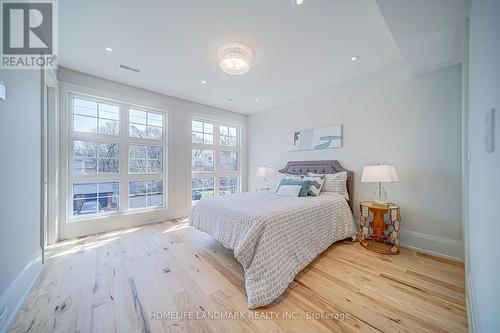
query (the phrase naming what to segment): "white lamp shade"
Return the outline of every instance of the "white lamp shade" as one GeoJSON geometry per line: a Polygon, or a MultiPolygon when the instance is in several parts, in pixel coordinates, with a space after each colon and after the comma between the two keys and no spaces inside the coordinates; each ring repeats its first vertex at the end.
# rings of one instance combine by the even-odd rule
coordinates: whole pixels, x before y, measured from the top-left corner
{"type": "Polygon", "coordinates": [[[273,172],[272,168],[265,166],[262,166],[258,167],[256,176],[259,177],[265,178],[270,177],[272,176],[273,172]]]}
{"type": "Polygon", "coordinates": [[[365,166],[362,175],[361,182],[395,182],[399,181],[395,168],[391,165],[374,165],[370,166],[365,166]]]}

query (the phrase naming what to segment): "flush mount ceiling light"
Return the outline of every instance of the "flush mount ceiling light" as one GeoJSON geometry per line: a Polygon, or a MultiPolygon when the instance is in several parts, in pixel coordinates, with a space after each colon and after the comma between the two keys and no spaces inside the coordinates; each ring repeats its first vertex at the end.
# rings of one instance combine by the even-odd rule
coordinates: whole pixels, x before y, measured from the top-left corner
{"type": "Polygon", "coordinates": [[[304,0],[295,0],[295,4],[299,6],[303,4],[304,2],[304,0]]]}
{"type": "Polygon", "coordinates": [[[357,55],[355,55],[349,58],[350,63],[351,62],[353,62],[359,59],[359,56],[357,55]]]}
{"type": "Polygon", "coordinates": [[[111,52],[114,50],[110,47],[106,47],[105,49],[107,52],[111,52]]]}
{"type": "Polygon", "coordinates": [[[242,75],[248,72],[250,69],[251,62],[253,58],[253,53],[251,49],[243,43],[237,42],[230,42],[223,45],[219,47],[217,54],[220,61],[220,66],[221,70],[228,74],[233,75],[242,75]]]}

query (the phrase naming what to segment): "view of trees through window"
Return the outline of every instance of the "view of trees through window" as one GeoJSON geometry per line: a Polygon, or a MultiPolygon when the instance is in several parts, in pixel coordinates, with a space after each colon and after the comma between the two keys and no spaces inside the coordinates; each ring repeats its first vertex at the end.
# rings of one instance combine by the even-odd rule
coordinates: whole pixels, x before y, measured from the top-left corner
{"type": "Polygon", "coordinates": [[[123,103],[107,102],[85,97],[83,98],[72,96],[72,113],[73,125],[70,131],[71,144],[70,159],[72,166],[69,170],[69,177],[72,206],[72,217],[157,207],[165,206],[164,189],[166,174],[164,166],[164,157],[166,152],[165,133],[166,115],[161,112],[141,110],[123,103]],[[120,123],[128,118],[127,131],[120,131],[120,123]]]}
{"type": "Polygon", "coordinates": [[[192,120],[192,157],[191,161],[192,181],[192,202],[194,203],[205,198],[212,197],[216,195],[229,195],[240,192],[240,188],[239,184],[241,176],[239,156],[240,152],[240,130],[238,126],[226,124],[196,118],[192,120]]]}

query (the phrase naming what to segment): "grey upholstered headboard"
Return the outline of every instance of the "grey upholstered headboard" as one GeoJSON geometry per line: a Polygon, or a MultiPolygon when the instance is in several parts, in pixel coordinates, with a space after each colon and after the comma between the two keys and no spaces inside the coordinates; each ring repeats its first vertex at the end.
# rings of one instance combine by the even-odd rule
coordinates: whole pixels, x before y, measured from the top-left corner
{"type": "Polygon", "coordinates": [[[322,174],[329,174],[347,171],[347,190],[349,194],[349,205],[352,211],[353,207],[353,179],[354,175],[352,171],[347,170],[342,167],[340,163],[336,160],[318,160],[316,161],[289,161],[283,169],[279,170],[280,173],[297,174],[307,174],[308,172],[322,174]]]}

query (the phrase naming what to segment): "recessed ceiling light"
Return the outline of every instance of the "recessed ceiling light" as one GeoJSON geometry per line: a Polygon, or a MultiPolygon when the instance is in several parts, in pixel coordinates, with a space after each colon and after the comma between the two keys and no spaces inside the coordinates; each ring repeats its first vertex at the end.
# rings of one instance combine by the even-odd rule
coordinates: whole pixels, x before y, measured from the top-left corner
{"type": "Polygon", "coordinates": [[[110,47],[106,47],[105,49],[107,52],[111,52],[114,50],[110,47]]]}
{"type": "Polygon", "coordinates": [[[202,79],[201,84],[205,84],[208,82],[205,80],[203,80],[202,79]]]}
{"type": "Polygon", "coordinates": [[[260,102],[260,99],[255,99],[255,102],[258,102],[256,103],[260,102]]]}
{"type": "Polygon", "coordinates": [[[299,6],[303,4],[304,2],[304,0],[295,0],[295,4],[299,6]]]}
{"type": "Polygon", "coordinates": [[[357,55],[355,55],[349,58],[350,63],[351,62],[353,62],[359,59],[359,56],[357,55]]]}
{"type": "Polygon", "coordinates": [[[228,74],[233,75],[242,75],[248,72],[250,69],[251,62],[253,58],[253,53],[251,49],[247,46],[242,43],[238,42],[232,42],[221,45],[218,50],[217,55],[220,61],[220,66],[221,70],[228,74]]]}

